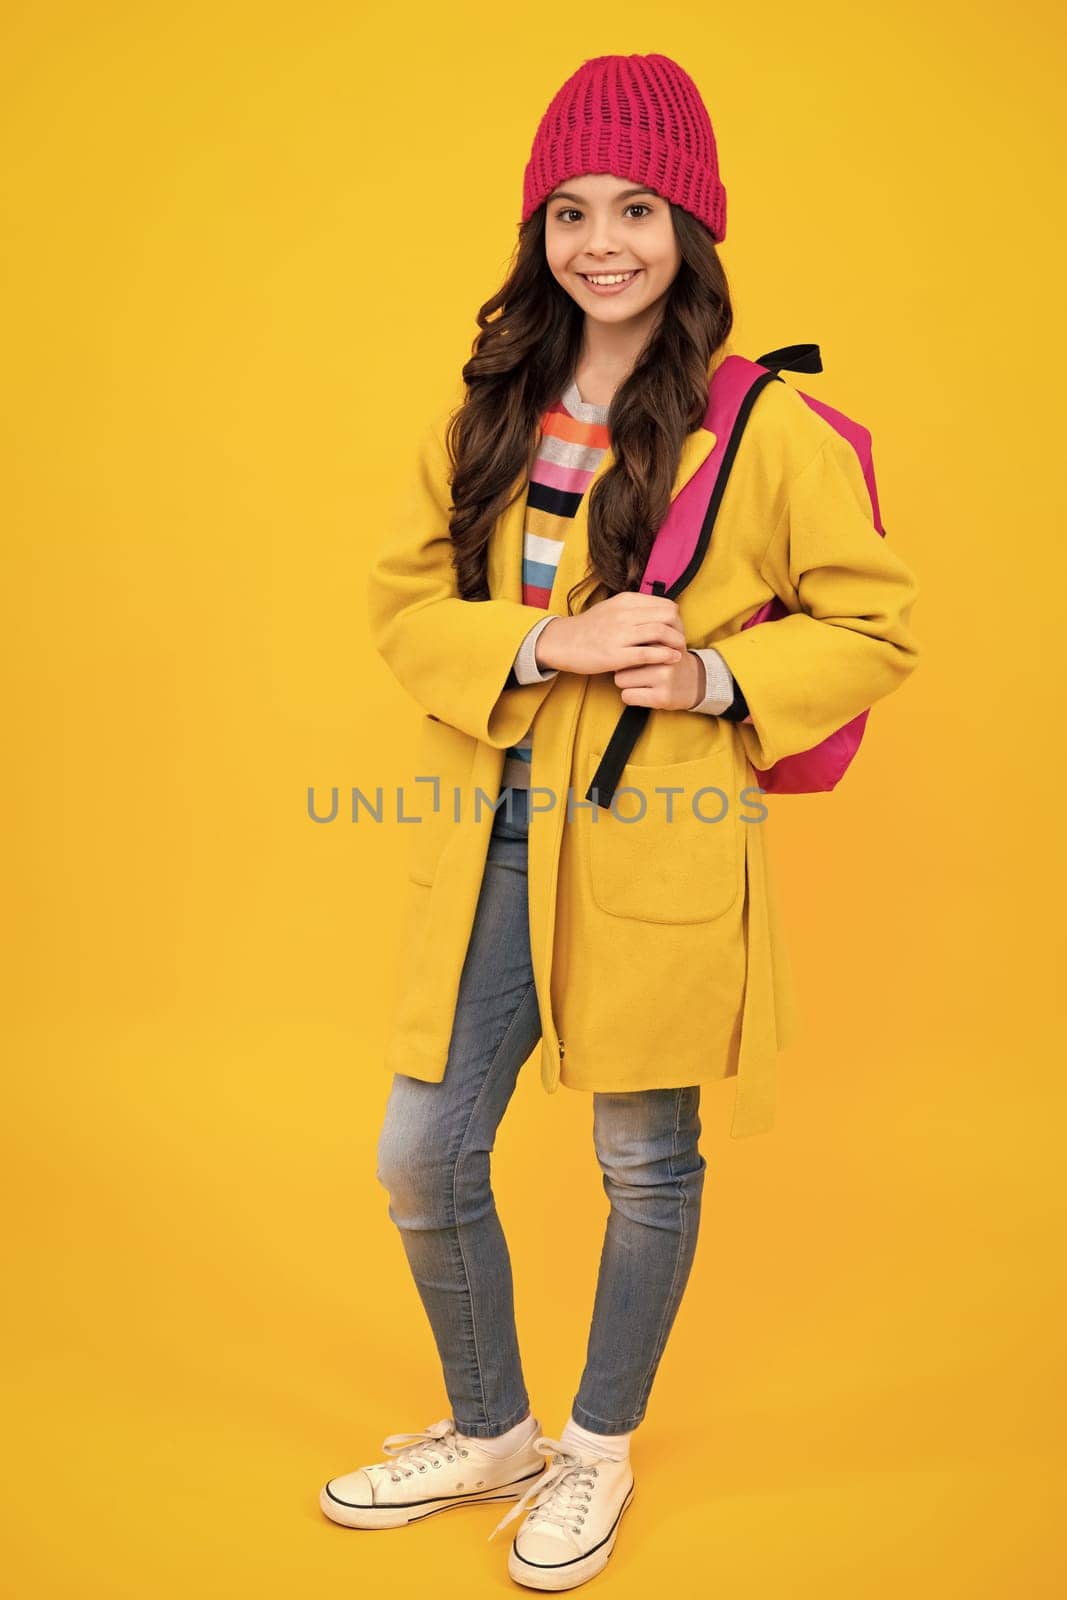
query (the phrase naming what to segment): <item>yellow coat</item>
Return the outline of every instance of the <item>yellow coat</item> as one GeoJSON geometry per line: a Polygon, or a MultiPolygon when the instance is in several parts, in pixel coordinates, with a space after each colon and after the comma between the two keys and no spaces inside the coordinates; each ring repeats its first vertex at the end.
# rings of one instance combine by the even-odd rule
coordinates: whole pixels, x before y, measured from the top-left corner
{"type": "MultiPolygon", "coordinates": [[[[915,667],[918,654],[909,619],[918,584],[891,544],[874,529],[862,470],[853,448],[785,382],[771,382],[760,392],[737,452],[705,563],[678,600],[687,643],[719,649],[745,693],[752,723],[732,723],[700,712],[652,710],[622,774],[615,814],[582,802],[624,704],[611,672],[591,676],[562,672],[541,683],[503,689],[519,645],[533,623],[548,614],[566,615],[566,592],[587,570],[587,499],[614,457],[608,447],[569,527],[547,609],[521,603],[523,493],[497,522],[489,546],[489,601],[461,601],[450,562],[447,420],[464,393],[461,381],[424,439],[411,495],[369,571],[369,622],[374,645],[424,713],[413,773],[440,777],[440,811],[432,813],[429,783],[403,789],[405,813],[425,817],[412,831],[400,996],[384,1065],[431,1083],[444,1077],[460,976],[476,909],[506,748],[534,729],[528,875],[532,963],[541,1019],[540,1069],[545,1090],[617,1091],[680,1086],[738,1075],[731,1134],[767,1132],[773,1124],[776,1055],[795,1036],[796,1012],[791,971],[765,847],[765,820],[753,768],[810,747],[900,685],[915,667]],[[728,796],[723,820],[700,821],[688,796],[706,785],[728,796]],[[775,593],[792,615],[742,632],[743,622],[775,593]],[[663,785],[684,786],[668,821],[663,785]],[[641,821],[625,821],[642,807],[621,785],[639,788],[647,808],[641,821]]],[[[684,442],[671,498],[683,488],[716,443],[702,425],[684,442]]],[[[702,816],[716,819],[725,803],[713,793],[695,802],[702,816]]],[[[598,585],[584,605],[608,594],[598,585]]]]}

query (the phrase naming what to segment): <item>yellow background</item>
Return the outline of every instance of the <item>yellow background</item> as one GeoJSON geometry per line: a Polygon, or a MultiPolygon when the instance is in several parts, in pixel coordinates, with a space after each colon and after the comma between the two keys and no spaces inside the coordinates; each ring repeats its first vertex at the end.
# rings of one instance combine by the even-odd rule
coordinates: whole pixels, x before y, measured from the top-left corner
{"type": "MultiPolygon", "coordinates": [[[[363,581],[421,427],[470,349],[476,308],[497,289],[515,240],[523,169],[538,119],[562,79],[595,53],[661,51],[693,74],[712,113],[730,205],[724,257],[736,302],[735,348],[751,356],[796,340],[820,344],[825,373],[792,381],[871,426],[887,535],[920,576],[918,674],[873,712],[856,764],[835,795],[772,800],[772,846],[803,1006],[803,1038],[782,1058],[779,1125],[769,1139],[730,1141],[731,1084],[709,1085],[703,1104],[708,1175],[698,1262],[632,1453],[638,1489],[604,1582],[620,1600],[657,1589],[747,1597],[995,1597],[1063,1593],[1064,1077],[1060,999],[1063,607],[1063,24],[1054,5],[788,3],[585,7],[131,4],[9,6],[2,36],[4,654],[7,670],[6,1320],[3,1591],[20,1597],[484,1595],[510,1588],[493,1506],[386,1535],[339,1530],[317,1510],[320,1481],[382,1456],[382,1438],[448,1414],[433,1343],[374,1169],[408,835],[395,828],[310,823],[306,790],[397,783],[408,773],[417,712],[367,643],[363,581]]],[[[580,1373],[607,1202],[592,1151],[590,1098],[544,1091],[526,1069],[498,1142],[494,1184],[514,1259],[524,1363],[543,1431],[559,1433],[580,1373]]]]}

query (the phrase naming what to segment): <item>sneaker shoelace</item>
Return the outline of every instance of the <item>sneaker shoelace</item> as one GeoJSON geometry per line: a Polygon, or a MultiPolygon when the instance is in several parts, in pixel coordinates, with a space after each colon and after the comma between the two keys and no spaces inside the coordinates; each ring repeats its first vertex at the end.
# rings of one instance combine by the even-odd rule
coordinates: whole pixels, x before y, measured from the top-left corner
{"type": "Polygon", "coordinates": [[[491,1540],[500,1530],[530,1507],[530,1522],[538,1521],[579,1535],[592,1496],[594,1481],[598,1475],[597,1466],[569,1450],[561,1441],[542,1435],[535,1442],[534,1447],[541,1455],[554,1457],[552,1468],[537,1478],[487,1537],[491,1540]]]}
{"type": "Polygon", "coordinates": [[[383,1442],[383,1448],[393,1460],[374,1463],[376,1467],[389,1468],[394,1483],[400,1481],[401,1476],[413,1476],[416,1471],[425,1471],[429,1465],[438,1466],[443,1461],[453,1460],[456,1455],[467,1455],[467,1449],[460,1445],[454,1420],[446,1417],[420,1432],[400,1433],[387,1436],[383,1442]]]}

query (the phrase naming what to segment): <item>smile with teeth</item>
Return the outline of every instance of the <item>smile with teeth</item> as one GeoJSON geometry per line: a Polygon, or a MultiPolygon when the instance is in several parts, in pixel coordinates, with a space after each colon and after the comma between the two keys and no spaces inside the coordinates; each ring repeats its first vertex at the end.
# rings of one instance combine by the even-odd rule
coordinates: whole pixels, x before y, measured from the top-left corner
{"type": "Polygon", "coordinates": [[[627,281],[635,275],[638,268],[626,273],[592,275],[588,274],[579,274],[585,281],[602,286],[608,286],[627,281]]]}

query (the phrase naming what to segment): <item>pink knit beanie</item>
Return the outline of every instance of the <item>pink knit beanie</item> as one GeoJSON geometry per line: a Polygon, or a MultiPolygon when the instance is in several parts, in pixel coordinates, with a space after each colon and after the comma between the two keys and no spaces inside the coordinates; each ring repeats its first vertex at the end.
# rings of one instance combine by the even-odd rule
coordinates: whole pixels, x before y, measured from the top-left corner
{"type": "Polygon", "coordinates": [[[522,224],[563,180],[586,173],[610,172],[645,183],[698,218],[720,243],[726,232],[726,193],[719,177],[716,144],[708,112],[692,79],[677,63],[662,54],[609,55],[588,59],[558,90],[540,121],[524,176],[522,224]]]}

